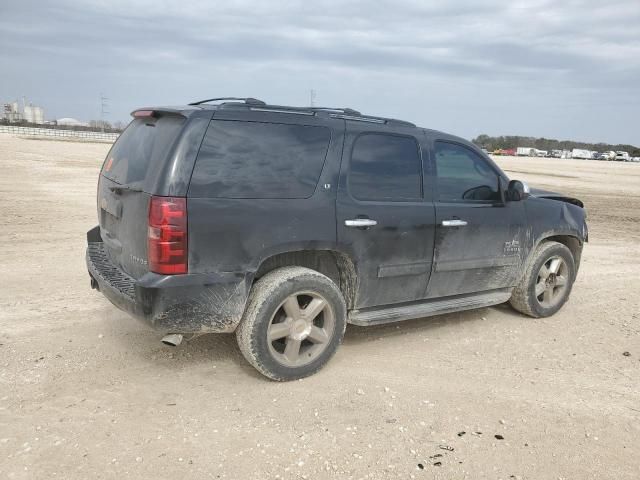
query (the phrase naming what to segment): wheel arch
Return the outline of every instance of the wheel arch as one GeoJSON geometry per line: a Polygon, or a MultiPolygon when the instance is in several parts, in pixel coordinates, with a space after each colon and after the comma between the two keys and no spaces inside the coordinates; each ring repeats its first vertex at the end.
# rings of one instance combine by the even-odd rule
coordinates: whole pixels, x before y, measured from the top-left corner
{"type": "Polygon", "coordinates": [[[555,241],[564,245],[569,249],[573,256],[577,273],[580,263],[584,241],[579,236],[578,232],[568,231],[549,231],[539,236],[529,256],[529,261],[534,253],[543,242],[555,241]]]}
{"type": "Polygon", "coordinates": [[[567,231],[549,230],[537,236],[529,251],[525,253],[521,266],[521,271],[517,278],[521,279],[530,263],[535,260],[535,253],[543,242],[555,241],[564,245],[569,249],[573,256],[577,274],[580,263],[584,241],[580,239],[577,232],[567,231]]]}
{"type": "Polygon", "coordinates": [[[538,245],[543,242],[555,241],[564,245],[570,250],[574,259],[576,269],[576,273],[577,273],[580,263],[583,245],[583,243],[577,236],[573,235],[565,234],[559,235],[552,235],[542,238],[538,245]]]}
{"type": "Polygon", "coordinates": [[[290,266],[297,266],[309,268],[325,275],[337,285],[342,293],[348,309],[353,308],[357,291],[358,279],[357,271],[354,263],[349,255],[341,251],[333,249],[296,249],[273,254],[262,259],[252,279],[252,284],[267,273],[278,268],[290,266]]]}

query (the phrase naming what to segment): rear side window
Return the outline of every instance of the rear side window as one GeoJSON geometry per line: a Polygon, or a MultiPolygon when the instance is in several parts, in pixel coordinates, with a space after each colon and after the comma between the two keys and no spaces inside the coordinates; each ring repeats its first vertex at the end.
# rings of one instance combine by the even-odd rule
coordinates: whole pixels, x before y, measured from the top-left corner
{"type": "Polygon", "coordinates": [[[350,194],[358,200],[405,201],[420,200],[422,196],[421,181],[421,159],[418,145],[415,139],[409,137],[372,133],[368,133],[359,136],[355,142],[352,153],[348,181],[350,194]]]}
{"type": "Polygon", "coordinates": [[[314,193],[323,166],[330,139],[330,130],[324,127],[253,122],[213,120],[210,124],[200,149],[190,184],[189,195],[195,197],[243,198],[308,198],[314,193]]]}
{"type": "Polygon", "coordinates": [[[176,139],[184,122],[184,118],[177,116],[166,116],[156,119],[134,119],[120,136],[109,153],[102,169],[102,175],[120,184],[130,184],[144,181],[150,169],[158,169],[160,163],[164,161],[172,144],[176,139]]]}
{"type": "Polygon", "coordinates": [[[438,200],[442,202],[468,202],[487,201],[492,202],[500,199],[498,184],[499,179],[497,174],[481,156],[466,147],[448,142],[436,141],[435,146],[435,158],[437,174],[438,194],[438,200]]]}

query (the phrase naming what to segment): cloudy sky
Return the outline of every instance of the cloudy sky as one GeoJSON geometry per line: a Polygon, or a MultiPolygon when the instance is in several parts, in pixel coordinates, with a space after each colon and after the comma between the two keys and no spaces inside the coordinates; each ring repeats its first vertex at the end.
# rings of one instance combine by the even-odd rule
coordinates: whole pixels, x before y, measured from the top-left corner
{"type": "Polygon", "coordinates": [[[573,0],[485,1],[459,0],[450,2],[385,0],[379,1],[162,1],[43,1],[0,1],[0,102],[24,96],[45,108],[46,118],[74,117],[85,121],[99,117],[99,93],[110,97],[109,121],[128,120],[128,113],[137,106],[182,103],[215,96],[252,96],[277,104],[308,105],[310,88],[316,91],[316,104],[324,106],[348,106],[367,113],[397,117],[469,138],[481,134],[516,134],[585,141],[640,144],[640,0],[579,1],[573,0]]]}

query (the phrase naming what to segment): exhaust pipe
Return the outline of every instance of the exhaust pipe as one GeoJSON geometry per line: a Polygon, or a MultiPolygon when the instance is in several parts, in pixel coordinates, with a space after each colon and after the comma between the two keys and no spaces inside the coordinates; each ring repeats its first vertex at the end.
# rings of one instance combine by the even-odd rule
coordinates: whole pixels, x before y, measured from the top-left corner
{"type": "Polygon", "coordinates": [[[161,340],[163,344],[175,347],[181,344],[181,343],[183,339],[183,335],[181,334],[177,334],[173,333],[175,334],[169,334],[165,336],[161,340]]]}

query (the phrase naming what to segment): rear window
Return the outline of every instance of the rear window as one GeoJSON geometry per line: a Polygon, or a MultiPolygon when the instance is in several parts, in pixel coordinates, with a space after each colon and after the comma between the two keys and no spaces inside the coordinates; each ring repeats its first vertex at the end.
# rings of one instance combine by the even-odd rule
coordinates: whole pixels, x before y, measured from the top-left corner
{"type": "Polygon", "coordinates": [[[376,201],[410,201],[422,199],[422,186],[421,159],[418,144],[414,138],[401,136],[373,133],[365,133],[358,137],[354,145],[351,157],[350,170],[348,179],[349,189],[354,198],[361,200],[376,201]]]}
{"type": "Polygon", "coordinates": [[[159,162],[164,161],[171,146],[175,140],[185,119],[177,116],[167,116],[156,119],[150,118],[134,119],[120,136],[109,153],[102,168],[102,175],[120,184],[127,184],[143,182],[150,168],[159,168],[159,162]]]}
{"type": "Polygon", "coordinates": [[[200,149],[190,184],[189,195],[195,197],[240,198],[308,198],[313,194],[321,172],[330,140],[330,130],[324,127],[269,123],[217,120],[212,120],[200,149]]]}

